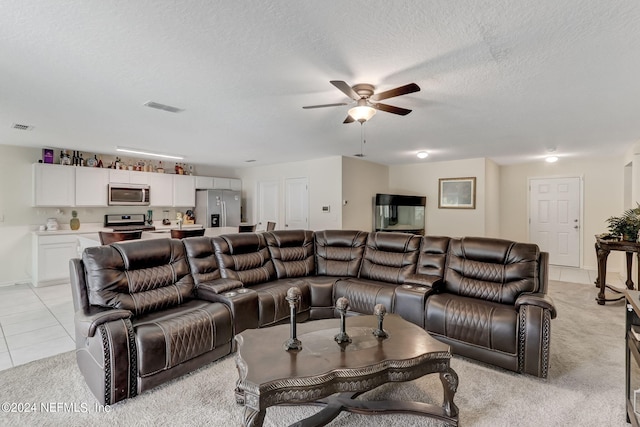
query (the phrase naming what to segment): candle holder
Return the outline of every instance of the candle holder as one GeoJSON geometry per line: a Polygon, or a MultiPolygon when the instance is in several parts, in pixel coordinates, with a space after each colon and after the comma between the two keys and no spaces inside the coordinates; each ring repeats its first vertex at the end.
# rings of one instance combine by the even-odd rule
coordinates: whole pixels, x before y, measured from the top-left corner
{"type": "Polygon", "coordinates": [[[374,308],[374,313],[378,318],[378,328],[373,331],[373,335],[379,338],[386,338],[390,335],[383,329],[383,320],[386,313],[386,307],[382,304],[377,304],[374,308]]]}
{"type": "Polygon", "coordinates": [[[346,332],[346,312],[349,306],[349,299],[342,297],[336,301],[336,308],[340,315],[340,331],[334,338],[337,343],[341,344],[345,343],[349,343],[352,341],[346,332]]]}
{"type": "Polygon", "coordinates": [[[296,304],[300,301],[301,295],[301,291],[296,287],[291,287],[287,292],[286,300],[288,301],[290,308],[290,321],[291,337],[284,343],[284,347],[286,351],[293,350],[302,350],[302,345],[301,341],[297,339],[296,324],[296,304]]]}

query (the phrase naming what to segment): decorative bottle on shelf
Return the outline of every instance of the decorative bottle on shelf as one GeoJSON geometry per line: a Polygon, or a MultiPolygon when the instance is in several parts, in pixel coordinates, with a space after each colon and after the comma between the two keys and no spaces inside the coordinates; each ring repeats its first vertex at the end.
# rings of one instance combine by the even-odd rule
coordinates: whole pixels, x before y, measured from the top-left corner
{"type": "Polygon", "coordinates": [[[78,230],[80,227],[80,221],[77,217],[77,213],[76,209],[71,211],[72,217],[70,221],[70,226],[71,230],[78,230]]]}

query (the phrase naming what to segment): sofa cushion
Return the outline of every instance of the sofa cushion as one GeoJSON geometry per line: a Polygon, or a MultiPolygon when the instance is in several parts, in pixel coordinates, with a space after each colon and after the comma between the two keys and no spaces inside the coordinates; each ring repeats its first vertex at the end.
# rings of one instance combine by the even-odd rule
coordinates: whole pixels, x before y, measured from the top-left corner
{"type": "Polygon", "coordinates": [[[356,278],[349,278],[340,280],[335,283],[334,290],[334,301],[342,297],[349,299],[349,306],[348,311],[363,314],[373,314],[375,305],[379,304],[383,304],[389,313],[393,312],[393,298],[396,285],[372,280],[356,278]]]}
{"type": "Polygon", "coordinates": [[[206,282],[212,281],[221,278],[220,271],[219,271],[212,239],[208,237],[201,236],[182,240],[184,246],[193,278],[196,285],[206,282]]]}
{"type": "Polygon", "coordinates": [[[132,321],[135,334],[138,360],[138,370],[141,377],[154,374],[161,371],[169,369],[230,342],[232,338],[232,324],[230,310],[224,304],[193,300],[178,307],[142,316],[132,321]]]}
{"type": "Polygon", "coordinates": [[[259,327],[267,326],[279,323],[290,318],[290,307],[286,298],[288,290],[292,287],[297,287],[301,292],[301,297],[296,309],[298,316],[298,321],[302,321],[307,320],[311,300],[309,283],[303,278],[289,278],[276,280],[252,286],[251,289],[256,291],[258,295],[259,327]]]}
{"type": "Polygon", "coordinates": [[[443,236],[422,236],[417,264],[416,274],[431,275],[443,277],[450,238],[443,236]]]}
{"type": "Polygon", "coordinates": [[[315,271],[314,246],[314,232],[307,230],[278,230],[264,233],[265,238],[275,269],[277,276],[279,279],[313,275],[315,271]]]}
{"type": "Polygon", "coordinates": [[[451,294],[434,294],[427,299],[425,315],[426,330],[435,335],[445,337],[462,342],[515,356],[517,355],[517,343],[518,331],[517,312],[513,306],[467,297],[451,294]]]}
{"type": "Polygon", "coordinates": [[[220,272],[222,278],[228,278],[241,281],[247,287],[253,285],[270,281],[276,279],[276,272],[264,237],[262,233],[238,233],[219,236],[212,239],[220,272]]]}
{"type": "Polygon", "coordinates": [[[512,242],[507,240],[475,237],[467,237],[460,239],[451,239],[447,259],[444,281],[445,292],[507,304],[514,304],[518,296],[524,292],[538,292],[538,270],[539,248],[534,244],[512,242]]]}
{"type": "Polygon", "coordinates": [[[357,277],[360,270],[368,233],[361,231],[337,230],[328,230],[326,231],[316,231],[315,236],[316,270],[318,275],[349,277],[357,277]]]}
{"type": "Polygon", "coordinates": [[[161,310],[178,305],[192,298],[194,293],[194,282],[190,272],[183,245],[180,240],[164,239],[142,240],[88,248],[83,252],[83,260],[87,273],[86,279],[89,302],[93,305],[129,310],[135,315],[161,310]]]}
{"type": "Polygon", "coordinates": [[[403,233],[375,232],[368,235],[362,264],[359,277],[376,281],[380,281],[395,284],[403,284],[407,275],[415,273],[420,243],[420,236],[403,233]]]}

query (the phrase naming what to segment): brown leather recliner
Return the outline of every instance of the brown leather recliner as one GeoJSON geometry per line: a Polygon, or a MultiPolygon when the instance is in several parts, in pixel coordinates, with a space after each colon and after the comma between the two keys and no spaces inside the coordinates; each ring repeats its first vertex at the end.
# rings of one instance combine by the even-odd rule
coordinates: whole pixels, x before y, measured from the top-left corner
{"type": "Polygon", "coordinates": [[[421,238],[416,235],[403,233],[373,232],[368,234],[362,261],[358,277],[350,277],[337,281],[334,288],[334,300],[345,296],[350,302],[348,314],[373,314],[375,305],[383,303],[388,313],[397,313],[394,309],[394,294],[399,285],[404,284],[406,278],[415,272],[421,238]]]}
{"type": "Polygon", "coordinates": [[[173,239],[133,241],[86,249],[81,259],[71,259],[70,264],[72,292],[75,310],[76,354],[78,365],[90,389],[101,404],[108,405],[136,395],[167,381],[185,374],[230,353],[232,349],[233,330],[230,310],[227,306],[195,298],[194,283],[181,241],[173,239]]]}
{"type": "Polygon", "coordinates": [[[452,352],[514,371],[545,377],[548,372],[550,332],[550,321],[556,314],[552,301],[547,295],[547,254],[540,251],[537,245],[497,239],[468,237],[450,240],[443,280],[435,283],[436,293],[429,296],[426,303],[425,318],[425,327],[432,335],[451,346],[452,352]]]}
{"type": "MultiPolygon", "coordinates": [[[[313,232],[301,230],[302,236],[294,239],[298,241],[311,240],[307,250],[303,249],[295,250],[301,257],[291,271],[291,276],[287,276],[287,268],[281,261],[277,270],[266,242],[265,235],[279,232],[251,233],[241,233],[218,236],[212,239],[216,257],[222,278],[237,280],[243,283],[245,288],[257,292],[258,304],[258,327],[264,327],[288,321],[290,314],[290,308],[285,299],[289,288],[294,286],[299,288],[301,292],[301,298],[296,308],[298,322],[309,319],[310,301],[310,292],[308,282],[299,276],[307,272],[313,272],[313,232]],[[310,250],[310,257],[305,255],[310,250]]],[[[285,262],[288,251],[279,250],[279,255],[285,254],[285,262]]]]}

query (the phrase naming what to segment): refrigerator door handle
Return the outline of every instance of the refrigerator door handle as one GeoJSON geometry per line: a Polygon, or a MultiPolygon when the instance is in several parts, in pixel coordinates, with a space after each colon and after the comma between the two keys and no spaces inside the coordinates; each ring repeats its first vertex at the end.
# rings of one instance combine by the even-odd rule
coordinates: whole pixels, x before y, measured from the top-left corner
{"type": "Polygon", "coordinates": [[[223,200],[221,203],[222,219],[222,226],[225,227],[227,226],[226,221],[227,217],[226,212],[226,204],[223,200]]]}

